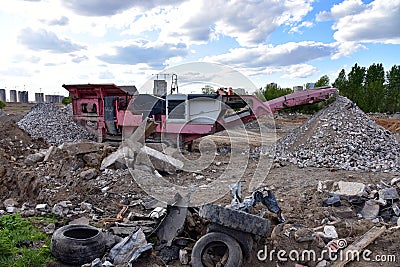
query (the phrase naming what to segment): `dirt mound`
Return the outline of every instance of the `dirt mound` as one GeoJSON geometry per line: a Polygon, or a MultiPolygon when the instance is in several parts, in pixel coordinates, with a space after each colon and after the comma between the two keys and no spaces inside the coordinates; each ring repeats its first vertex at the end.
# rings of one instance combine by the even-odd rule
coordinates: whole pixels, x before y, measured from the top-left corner
{"type": "Polygon", "coordinates": [[[339,96],[337,100],[314,115],[302,125],[278,141],[276,145],[276,158],[279,160],[289,161],[301,167],[319,167],[336,168],[348,170],[377,171],[386,171],[395,172],[400,170],[399,161],[399,145],[396,139],[390,132],[379,126],[372,120],[352,102],[347,98],[339,96]]]}
{"type": "Polygon", "coordinates": [[[82,127],[73,121],[72,112],[72,106],[68,106],[60,109],[54,104],[49,104],[41,103],[32,107],[30,111],[18,122],[18,126],[30,134],[33,138],[43,138],[47,143],[52,144],[59,145],[65,142],[72,142],[80,140],[94,140],[94,136],[89,133],[82,127]]]}

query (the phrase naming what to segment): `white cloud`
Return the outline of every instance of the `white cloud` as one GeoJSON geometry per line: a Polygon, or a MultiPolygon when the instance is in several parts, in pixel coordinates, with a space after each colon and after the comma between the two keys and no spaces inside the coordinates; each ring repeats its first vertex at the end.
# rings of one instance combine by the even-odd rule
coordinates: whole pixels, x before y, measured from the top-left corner
{"type": "Polygon", "coordinates": [[[361,0],[344,0],[344,1],[340,3],[333,6],[329,12],[327,11],[323,11],[318,14],[317,13],[316,20],[319,21],[323,21],[342,18],[351,15],[357,14],[361,12],[365,9],[365,6],[361,0]]]}
{"type": "Polygon", "coordinates": [[[210,56],[203,59],[205,61],[217,62],[233,66],[239,67],[256,68],[270,66],[287,66],[304,63],[319,58],[330,57],[336,53],[337,49],[334,44],[325,44],[320,42],[306,41],[297,43],[291,42],[275,46],[269,45],[262,45],[252,48],[241,48],[231,49],[228,53],[215,56],[210,56]]]}
{"type": "Polygon", "coordinates": [[[353,42],[376,43],[400,44],[400,0],[376,0],[366,5],[363,4],[356,0],[352,1],[349,0],[333,7],[330,12],[320,13],[316,18],[320,20],[332,19],[336,20],[332,28],[335,32],[333,37],[340,42],[353,42]]]}
{"type": "Polygon", "coordinates": [[[286,78],[294,79],[305,78],[310,77],[318,71],[317,68],[311,65],[307,64],[299,64],[297,65],[293,65],[288,68],[283,70],[283,71],[287,72],[281,77],[286,78]]]}
{"type": "Polygon", "coordinates": [[[364,45],[354,42],[337,42],[337,48],[338,48],[336,52],[331,58],[333,59],[337,59],[341,57],[348,56],[360,50],[367,49],[364,45]]]}
{"type": "Polygon", "coordinates": [[[297,33],[301,34],[303,33],[301,29],[304,28],[310,28],[314,26],[315,25],[311,22],[307,21],[305,21],[301,22],[301,23],[297,25],[292,27],[289,31],[289,33],[297,33]]]}
{"type": "Polygon", "coordinates": [[[55,33],[41,29],[36,31],[30,28],[24,28],[20,33],[18,37],[18,41],[22,44],[30,49],[38,51],[44,50],[56,53],[67,53],[79,50],[86,49],[84,46],[75,43],[69,40],[65,39],[60,39],[55,33]]]}

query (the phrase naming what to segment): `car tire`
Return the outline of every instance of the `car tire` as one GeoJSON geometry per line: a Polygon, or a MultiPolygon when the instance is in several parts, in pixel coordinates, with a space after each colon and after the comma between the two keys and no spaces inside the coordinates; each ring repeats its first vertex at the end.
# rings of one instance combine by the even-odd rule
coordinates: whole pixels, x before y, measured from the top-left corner
{"type": "Polygon", "coordinates": [[[226,247],[226,253],[229,253],[225,263],[222,265],[225,267],[238,267],[242,265],[243,260],[243,256],[241,248],[238,242],[233,238],[223,233],[215,232],[211,232],[201,237],[196,243],[193,248],[191,258],[191,266],[196,267],[213,266],[205,264],[204,257],[207,252],[208,248],[213,245],[222,245],[226,247]]]}
{"type": "Polygon", "coordinates": [[[53,235],[51,241],[51,252],[54,257],[65,263],[75,265],[80,265],[91,262],[96,258],[101,258],[105,251],[105,241],[102,232],[98,229],[92,226],[86,225],[67,225],[56,230],[53,235]]]}

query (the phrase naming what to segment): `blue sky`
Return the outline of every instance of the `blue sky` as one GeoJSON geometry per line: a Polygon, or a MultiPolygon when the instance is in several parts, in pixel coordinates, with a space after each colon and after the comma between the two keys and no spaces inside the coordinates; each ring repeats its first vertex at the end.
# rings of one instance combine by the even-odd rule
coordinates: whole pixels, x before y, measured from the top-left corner
{"type": "MultiPolygon", "coordinates": [[[[34,99],[32,93],[41,91],[47,94],[68,94],[60,85],[71,83],[114,83],[119,85],[134,84],[144,92],[149,90],[146,86],[156,73],[187,63],[206,62],[225,65],[247,77],[253,84],[252,90],[273,82],[283,87],[290,87],[316,81],[323,75],[328,75],[332,83],[342,68],[348,72],[355,63],[368,67],[371,63],[383,63],[385,70],[400,63],[400,0],[346,0],[342,1],[316,0],[238,0],[234,1],[216,0],[145,0],[9,0],[6,5],[0,5],[0,32],[2,36],[0,88],[30,91],[30,99],[34,99]]],[[[199,69],[187,69],[187,73],[204,79],[205,84],[209,82],[207,75],[198,75],[199,69]]],[[[241,87],[230,78],[223,86],[241,87]]],[[[190,77],[182,73],[185,81],[190,77]]],[[[201,83],[192,86],[201,88],[201,83]]]]}

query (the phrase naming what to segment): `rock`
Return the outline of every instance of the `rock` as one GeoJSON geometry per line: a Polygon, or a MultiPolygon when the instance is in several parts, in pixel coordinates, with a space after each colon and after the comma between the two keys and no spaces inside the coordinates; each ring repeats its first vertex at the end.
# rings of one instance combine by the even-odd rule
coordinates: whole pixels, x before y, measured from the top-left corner
{"type": "Polygon", "coordinates": [[[55,230],[56,227],[54,223],[52,223],[48,225],[43,229],[46,234],[53,234],[55,230]]]}
{"type": "Polygon", "coordinates": [[[89,154],[84,154],[82,158],[83,159],[87,166],[92,167],[96,167],[100,165],[101,161],[101,156],[99,154],[95,153],[87,153],[89,154]]]}
{"type": "Polygon", "coordinates": [[[86,217],[82,217],[78,218],[70,222],[69,221],[69,225],[89,225],[90,219],[86,217]]]}
{"type": "Polygon", "coordinates": [[[104,148],[105,144],[92,142],[64,142],[63,144],[58,147],[60,149],[64,151],[68,152],[69,155],[74,156],[83,154],[96,153],[104,148]]]}
{"type": "Polygon", "coordinates": [[[378,202],[375,200],[371,199],[367,201],[366,201],[363,208],[360,213],[361,214],[363,218],[371,220],[375,219],[378,215],[379,214],[380,206],[378,202]]]}
{"type": "Polygon", "coordinates": [[[4,215],[6,211],[2,209],[0,209],[0,215],[4,215]]]}
{"type": "Polygon", "coordinates": [[[10,198],[5,200],[4,199],[3,204],[5,208],[9,207],[13,207],[18,206],[19,203],[14,199],[12,198],[10,198]]]}
{"type": "Polygon", "coordinates": [[[196,180],[203,180],[206,178],[202,175],[197,175],[195,176],[196,180]]]}
{"type": "Polygon", "coordinates": [[[385,200],[396,200],[400,198],[398,193],[396,189],[397,188],[387,188],[379,190],[379,198],[385,200]]]}
{"type": "Polygon", "coordinates": [[[82,179],[89,180],[96,178],[98,175],[98,171],[96,169],[92,168],[87,170],[86,170],[80,173],[80,176],[82,179]]]}
{"type": "Polygon", "coordinates": [[[119,236],[124,237],[128,236],[133,233],[137,231],[140,227],[136,226],[132,227],[111,227],[110,230],[113,234],[119,236]]]}
{"type": "Polygon", "coordinates": [[[392,206],[392,208],[394,212],[396,215],[396,216],[400,216],[400,205],[397,203],[393,203],[392,206]]]}
{"type": "Polygon", "coordinates": [[[92,205],[92,204],[85,202],[83,202],[80,204],[80,208],[83,210],[87,211],[91,211],[93,206],[92,205]]]}
{"type": "Polygon", "coordinates": [[[72,203],[69,201],[62,201],[60,202],[55,204],[52,209],[52,211],[54,214],[64,217],[62,216],[67,216],[67,215],[70,211],[70,207],[72,207],[72,203]]]}
{"type": "Polygon", "coordinates": [[[31,154],[26,157],[24,161],[24,163],[28,165],[32,165],[36,163],[40,162],[44,160],[45,156],[43,153],[34,153],[36,154],[31,154]]]}
{"type": "Polygon", "coordinates": [[[11,206],[10,207],[6,207],[6,211],[9,213],[15,213],[19,210],[15,207],[11,206]]]}
{"type": "Polygon", "coordinates": [[[346,196],[362,196],[366,194],[366,187],[364,184],[356,182],[351,182],[339,181],[338,183],[334,183],[333,188],[335,194],[346,196]]]}
{"type": "Polygon", "coordinates": [[[35,208],[36,210],[41,211],[47,211],[48,209],[48,205],[46,204],[37,204],[35,208]]]}
{"type": "Polygon", "coordinates": [[[35,216],[36,212],[36,211],[32,209],[27,209],[29,210],[25,210],[21,212],[21,216],[24,217],[30,217],[35,216]]]}
{"type": "Polygon", "coordinates": [[[189,262],[189,258],[187,250],[183,249],[180,249],[179,252],[179,259],[182,265],[187,265],[189,262]]]}
{"type": "Polygon", "coordinates": [[[299,228],[294,234],[295,240],[298,242],[304,242],[311,241],[315,240],[316,236],[314,231],[312,229],[306,228],[299,228]]]}
{"type": "Polygon", "coordinates": [[[335,216],[342,219],[347,219],[354,218],[356,217],[356,213],[351,207],[341,206],[340,207],[336,207],[333,211],[334,216],[335,216]]]}

